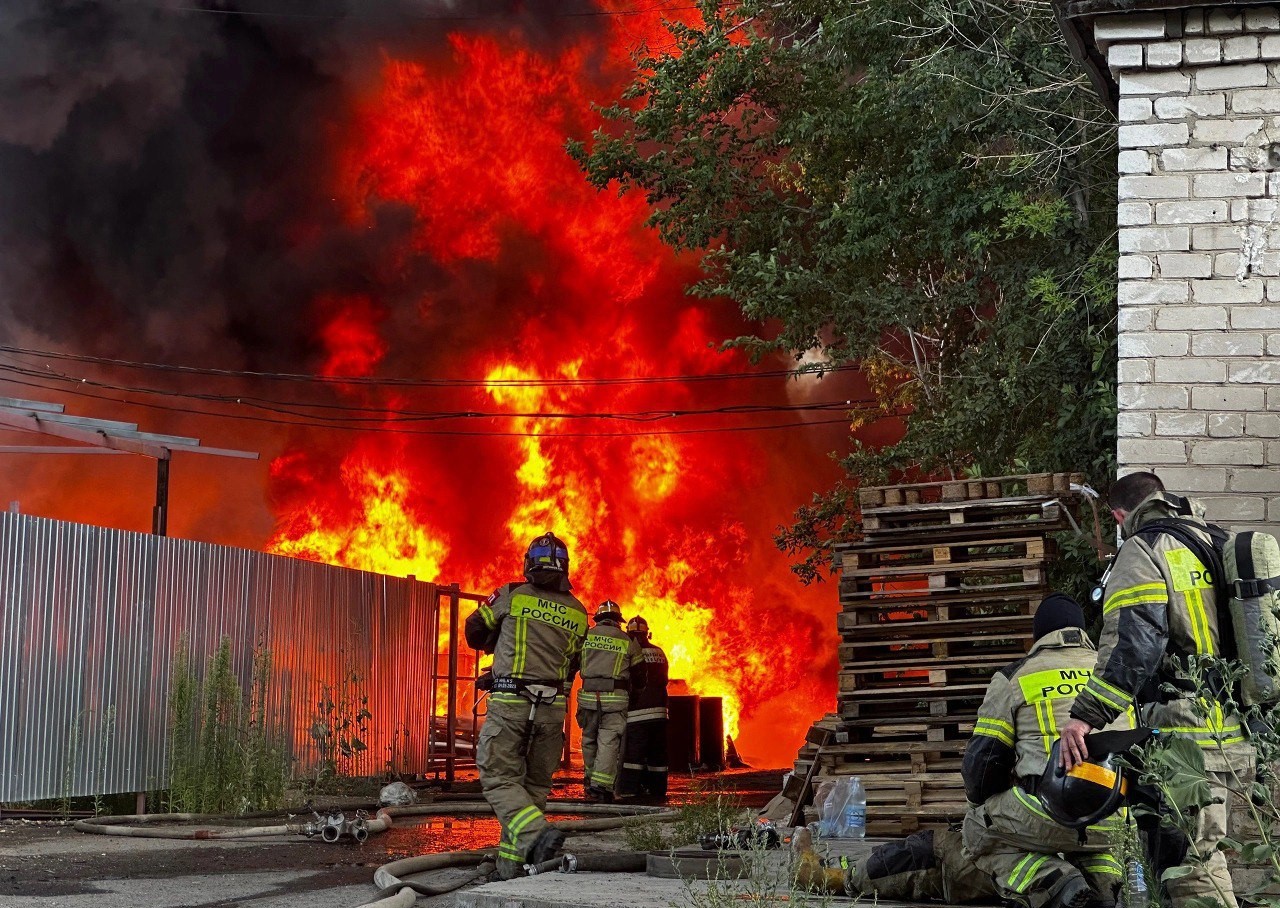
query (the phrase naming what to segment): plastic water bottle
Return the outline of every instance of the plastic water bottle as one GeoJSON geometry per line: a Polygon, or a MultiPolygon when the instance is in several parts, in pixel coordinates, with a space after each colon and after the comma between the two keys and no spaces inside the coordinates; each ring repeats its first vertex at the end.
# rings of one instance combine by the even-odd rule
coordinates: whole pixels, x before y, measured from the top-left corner
{"type": "Polygon", "coordinates": [[[850,784],[850,794],[845,806],[841,824],[843,836],[851,838],[862,839],[866,836],[866,797],[865,790],[859,777],[854,777],[850,784]]]}
{"type": "Polygon", "coordinates": [[[1131,859],[1128,863],[1126,878],[1127,882],[1125,896],[1125,908],[1149,908],[1150,898],[1145,877],[1145,872],[1141,860],[1131,859]]]}
{"type": "Polygon", "coordinates": [[[819,833],[821,837],[834,837],[837,833],[838,819],[835,815],[838,809],[837,802],[838,786],[832,785],[828,790],[821,808],[819,824],[819,833]]]}

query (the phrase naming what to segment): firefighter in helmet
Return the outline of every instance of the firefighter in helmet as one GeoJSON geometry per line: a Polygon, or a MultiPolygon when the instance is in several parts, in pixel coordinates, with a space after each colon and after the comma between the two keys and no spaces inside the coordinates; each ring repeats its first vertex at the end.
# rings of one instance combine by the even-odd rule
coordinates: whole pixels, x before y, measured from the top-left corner
{"type": "Polygon", "coordinates": [[[615,601],[606,600],[597,607],[593,625],[584,642],[581,668],[582,684],[578,699],[577,721],[582,731],[582,748],[585,771],[584,784],[587,800],[612,802],[621,756],[630,692],[639,692],[645,685],[645,663],[640,644],[623,630],[621,609],[615,601]]]}
{"type": "Polygon", "coordinates": [[[650,640],[649,627],[644,618],[636,616],[627,623],[627,633],[641,648],[646,674],[645,687],[630,692],[630,705],[627,715],[623,762],[617,788],[620,797],[646,796],[658,800],[665,799],[668,779],[667,746],[668,694],[668,663],[664,651],[650,640]]]}
{"type": "Polygon", "coordinates": [[[497,590],[466,620],[465,633],[468,645],[494,655],[488,710],[476,752],[483,794],[501,822],[502,835],[498,851],[498,871],[505,880],[514,877],[526,863],[541,863],[559,853],[565,834],[550,827],[544,815],[546,801],[563,748],[567,691],[577,670],[588,623],[586,608],[570,593],[568,548],[565,543],[549,532],[534,539],[524,557],[524,582],[508,583],[497,590]]]}

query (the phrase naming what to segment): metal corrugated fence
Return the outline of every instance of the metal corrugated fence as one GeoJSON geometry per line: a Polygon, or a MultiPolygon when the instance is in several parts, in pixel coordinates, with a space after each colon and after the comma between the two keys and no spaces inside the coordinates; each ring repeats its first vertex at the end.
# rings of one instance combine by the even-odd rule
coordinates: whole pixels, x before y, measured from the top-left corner
{"type": "Polygon", "coordinates": [[[248,694],[255,649],[269,649],[272,665],[268,699],[286,729],[297,773],[314,764],[317,753],[310,733],[325,686],[339,702],[351,706],[367,695],[371,718],[363,752],[346,769],[357,775],[375,775],[391,764],[401,771],[426,772],[432,759],[431,717],[444,684],[435,667],[449,660],[440,653],[441,602],[447,630],[450,590],[423,583],[233,548],[6,513],[0,524],[0,802],[154,790],[166,786],[169,694],[173,659],[184,639],[197,676],[224,636],[231,640],[235,671],[248,694]]]}

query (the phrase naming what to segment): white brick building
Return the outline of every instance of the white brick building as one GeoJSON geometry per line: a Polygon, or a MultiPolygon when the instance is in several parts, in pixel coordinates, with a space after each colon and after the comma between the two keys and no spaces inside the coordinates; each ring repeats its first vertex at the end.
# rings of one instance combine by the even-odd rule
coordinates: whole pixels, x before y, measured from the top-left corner
{"type": "Polygon", "coordinates": [[[1239,528],[1264,527],[1275,532],[1280,521],[1280,4],[1158,2],[1154,0],[1058,0],[1056,6],[1069,42],[1119,116],[1119,461],[1122,471],[1153,468],[1174,488],[1204,499],[1211,519],[1239,528]]]}

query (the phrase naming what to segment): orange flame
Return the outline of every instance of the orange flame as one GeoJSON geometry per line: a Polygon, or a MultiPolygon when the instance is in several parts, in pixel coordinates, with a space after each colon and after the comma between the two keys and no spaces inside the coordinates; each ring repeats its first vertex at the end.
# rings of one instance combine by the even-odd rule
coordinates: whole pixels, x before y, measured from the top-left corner
{"type": "MultiPolygon", "coordinates": [[[[651,38],[661,34],[655,16],[614,17],[609,36],[584,35],[552,52],[533,51],[515,36],[451,35],[449,59],[384,61],[382,85],[365,100],[342,163],[339,194],[356,224],[380,201],[409,205],[419,217],[415,244],[443,268],[449,279],[417,301],[417,314],[433,330],[457,332],[420,365],[424,373],[484,377],[484,387],[430,391],[431,407],[527,414],[486,420],[485,428],[519,435],[481,442],[417,435],[388,445],[363,438],[347,452],[293,451],[272,465],[273,492],[279,518],[271,550],[345,565],[452,582],[483,593],[519,577],[522,553],[531,539],[549,529],[569,542],[575,590],[589,608],[606,597],[617,600],[627,616],[643,615],[671,660],[671,673],[698,694],[725,698],[726,729],[749,755],[778,766],[791,760],[807,722],[829,707],[834,688],[833,595],[828,589],[801,590],[769,539],[803,491],[827,481],[825,451],[775,437],[638,434],[655,423],[598,417],[740,401],[744,389],[643,382],[652,376],[701,374],[742,369],[741,357],[717,351],[720,339],[742,331],[728,308],[693,303],[682,290],[697,274],[694,259],[673,255],[644,224],[649,212],[641,198],[594,191],[563,150],[566,136],[585,136],[598,122],[591,99],[614,96],[631,69],[625,52],[638,30],[651,38]],[[623,380],[605,386],[565,382],[583,377],[623,380]]],[[[319,333],[333,372],[348,377],[400,352],[399,338],[383,338],[378,308],[350,299],[319,333]]],[[[757,392],[785,403],[786,387],[757,392]]]]}

